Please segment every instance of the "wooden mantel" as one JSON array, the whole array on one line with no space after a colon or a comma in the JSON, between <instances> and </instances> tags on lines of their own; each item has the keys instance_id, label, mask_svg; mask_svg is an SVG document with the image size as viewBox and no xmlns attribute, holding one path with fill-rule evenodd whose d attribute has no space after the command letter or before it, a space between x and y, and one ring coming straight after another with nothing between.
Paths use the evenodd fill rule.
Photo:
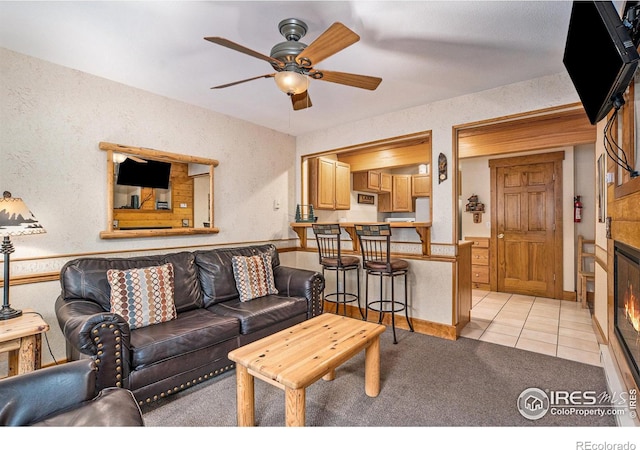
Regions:
<instances>
[{"instance_id":1,"label":"wooden mantel","mask_svg":"<svg viewBox=\"0 0 640 450\"><path fill-rule=\"evenodd\" d=\"M422 255L427 256L431 256L430 241L430 236L431 222L390 222L389 225L393 228L414 228L419 236L422 243ZM297 234L300 240L300 248L307 249L307 229L312 227L313 223L303 222L293 222L290 225ZM340 225L350 236L353 242L354 248L355 251L359 251L359 242L355 230L355 223L342 223L341 221ZM365 224L375 224L380 222L371 222Z\"/></svg>"}]
</instances>

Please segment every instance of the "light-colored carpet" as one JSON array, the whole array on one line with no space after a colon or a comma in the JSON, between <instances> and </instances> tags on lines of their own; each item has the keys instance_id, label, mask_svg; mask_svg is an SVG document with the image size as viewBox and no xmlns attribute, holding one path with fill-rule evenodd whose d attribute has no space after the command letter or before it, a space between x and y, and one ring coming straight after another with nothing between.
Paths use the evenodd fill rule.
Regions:
<instances>
[{"instance_id":1,"label":"light-colored carpet","mask_svg":"<svg viewBox=\"0 0 640 450\"><path fill-rule=\"evenodd\" d=\"M390 328L381 336L381 392L377 398L368 398L364 391L364 351L340 367L334 381L319 380L306 390L306 426L379 427L424 426L616 426L612 417L547 414L536 421L523 417L517 409L517 400L523 390L534 387L547 391L564 391L587 390L606 393L605 375L602 368L554 357L465 338L452 341L399 330L397 345L393 345ZM231 427L236 425L235 371L231 371L190 389L143 407L144 418L147 426ZM259 380L255 380L255 410L256 426L284 426L284 391Z\"/></svg>"}]
</instances>

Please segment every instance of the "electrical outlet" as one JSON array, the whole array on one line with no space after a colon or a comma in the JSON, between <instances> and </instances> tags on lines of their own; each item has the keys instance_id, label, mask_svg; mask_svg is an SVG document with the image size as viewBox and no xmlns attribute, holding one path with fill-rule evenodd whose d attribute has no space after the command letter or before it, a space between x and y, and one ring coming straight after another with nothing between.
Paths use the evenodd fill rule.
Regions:
<instances>
[{"instance_id":1,"label":"electrical outlet","mask_svg":"<svg viewBox=\"0 0 640 450\"><path fill-rule=\"evenodd\" d=\"M180 208L187 208L187 203L180 203Z\"/></svg>"},{"instance_id":2,"label":"electrical outlet","mask_svg":"<svg viewBox=\"0 0 640 450\"><path fill-rule=\"evenodd\" d=\"M274 200L273 204L273 208L274 210L278 210L280 207L280 201L276 199L277 200Z\"/></svg>"}]
</instances>

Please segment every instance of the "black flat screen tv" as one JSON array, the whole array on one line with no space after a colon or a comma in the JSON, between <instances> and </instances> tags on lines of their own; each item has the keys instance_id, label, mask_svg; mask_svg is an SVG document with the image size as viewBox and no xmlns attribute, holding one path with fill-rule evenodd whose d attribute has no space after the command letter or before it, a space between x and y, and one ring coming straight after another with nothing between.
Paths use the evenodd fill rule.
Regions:
<instances>
[{"instance_id":1,"label":"black flat screen tv","mask_svg":"<svg viewBox=\"0 0 640 450\"><path fill-rule=\"evenodd\" d=\"M613 107L615 102L619 100L633 78L640 58L631 38L629 30L624 24L618 12L612 2L588 1L573 2L563 60L564 64L578 94L591 124L595 124L604 118Z\"/></svg>"},{"instance_id":2,"label":"black flat screen tv","mask_svg":"<svg viewBox=\"0 0 640 450\"><path fill-rule=\"evenodd\" d=\"M137 162L127 158L125 161L119 164L116 184L121 185L136 186L153 188L168 189L169 186L171 163L150 160L145 163Z\"/></svg>"}]
</instances>

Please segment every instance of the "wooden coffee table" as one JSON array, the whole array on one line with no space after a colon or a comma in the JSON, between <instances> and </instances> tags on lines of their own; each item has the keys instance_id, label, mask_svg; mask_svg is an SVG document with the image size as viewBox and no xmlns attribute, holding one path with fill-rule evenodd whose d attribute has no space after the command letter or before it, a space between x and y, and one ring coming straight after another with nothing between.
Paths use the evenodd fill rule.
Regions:
<instances>
[{"instance_id":1,"label":"wooden coffee table","mask_svg":"<svg viewBox=\"0 0 640 450\"><path fill-rule=\"evenodd\" d=\"M380 345L379 336L385 331L385 326L329 313L325 313L232 351L227 356L236 363L237 391L237 418L238 426L254 426L255 421L254 400L254 377L285 390L285 416L286 426L305 426L305 389L320 378L330 381L334 379L336 368L365 349L365 393L370 397L376 397L380 390Z\"/></svg>"}]
</instances>

